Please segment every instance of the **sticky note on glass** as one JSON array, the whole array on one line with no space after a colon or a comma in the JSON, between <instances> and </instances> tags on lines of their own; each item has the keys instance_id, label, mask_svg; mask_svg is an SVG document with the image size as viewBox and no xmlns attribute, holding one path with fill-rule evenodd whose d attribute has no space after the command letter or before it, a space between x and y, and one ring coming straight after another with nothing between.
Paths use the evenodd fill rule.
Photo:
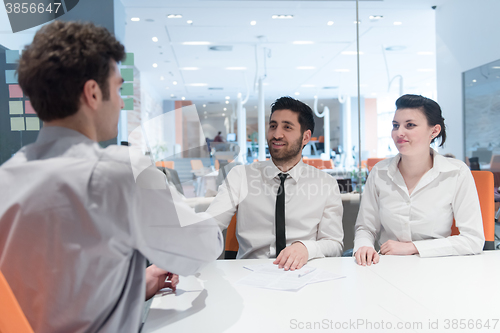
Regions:
<instances>
[{"instance_id":1,"label":"sticky note on glass","mask_svg":"<svg viewBox=\"0 0 500 333\"><path fill-rule=\"evenodd\" d=\"M133 69L131 68L123 68L119 71L121 71L121 75L125 82L126 81L133 81Z\"/></svg>"},{"instance_id":2,"label":"sticky note on glass","mask_svg":"<svg viewBox=\"0 0 500 333\"><path fill-rule=\"evenodd\" d=\"M14 70L5 70L6 83L9 84L16 84L18 83L17 78L16 71Z\"/></svg>"},{"instance_id":3,"label":"sticky note on glass","mask_svg":"<svg viewBox=\"0 0 500 333\"><path fill-rule=\"evenodd\" d=\"M121 65L129 66L133 66L134 64L134 53L126 53L125 59L122 61Z\"/></svg>"},{"instance_id":4,"label":"sticky note on glass","mask_svg":"<svg viewBox=\"0 0 500 333\"><path fill-rule=\"evenodd\" d=\"M26 100L25 103L25 113L28 114L36 114L36 113L29 100Z\"/></svg>"},{"instance_id":5,"label":"sticky note on glass","mask_svg":"<svg viewBox=\"0 0 500 333\"><path fill-rule=\"evenodd\" d=\"M40 130L40 122L38 117L26 117L26 130L29 131L36 131Z\"/></svg>"},{"instance_id":6,"label":"sticky note on glass","mask_svg":"<svg viewBox=\"0 0 500 333\"><path fill-rule=\"evenodd\" d=\"M133 99L134 98L125 98L123 99L124 103L124 107L123 110L134 110Z\"/></svg>"},{"instance_id":7,"label":"sticky note on glass","mask_svg":"<svg viewBox=\"0 0 500 333\"><path fill-rule=\"evenodd\" d=\"M11 64L15 64L19 58L20 54L19 55L19 50L7 50L5 51L6 55L6 63Z\"/></svg>"},{"instance_id":8,"label":"sticky note on glass","mask_svg":"<svg viewBox=\"0 0 500 333\"><path fill-rule=\"evenodd\" d=\"M121 95L124 96L129 96L133 95L133 83L123 83L121 89Z\"/></svg>"},{"instance_id":9,"label":"sticky note on glass","mask_svg":"<svg viewBox=\"0 0 500 333\"><path fill-rule=\"evenodd\" d=\"M23 96L23 92L19 85L9 85L9 98L22 98Z\"/></svg>"},{"instance_id":10,"label":"sticky note on glass","mask_svg":"<svg viewBox=\"0 0 500 333\"><path fill-rule=\"evenodd\" d=\"M23 106L22 101L9 101L9 114L23 114Z\"/></svg>"},{"instance_id":11,"label":"sticky note on glass","mask_svg":"<svg viewBox=\"0 0 500 333\"><path fill-rule=\"evenodd\" d=\"M24 117L12 117L10 118L11 122L11 131L24 131L25 129Z\"/></svg>"}]
</instances>

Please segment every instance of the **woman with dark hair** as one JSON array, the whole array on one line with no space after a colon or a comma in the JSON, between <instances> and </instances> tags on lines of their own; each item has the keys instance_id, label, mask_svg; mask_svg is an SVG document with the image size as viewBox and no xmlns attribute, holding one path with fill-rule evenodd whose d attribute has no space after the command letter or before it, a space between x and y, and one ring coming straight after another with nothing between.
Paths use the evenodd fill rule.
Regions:
<instances>
[{"instance_id":1,"label":"woman with dark hair","mask_svg":"<svg viewBox=\"0 0 500 333\"><path fill-rule=\"evenodd\" d=\"M445 125L439 105L431 99L416 95L404 95L396 101L396 110L393 121L392 137L399 152L394 158L383 160L374 166L367 181L356 224L354 251L357 264L368 265L379 262L379 255L373 247L376 240L380 246L380 255L409 255L418 254L423 257L476 254L483 250L484 236L479 201L474 181L470 171L462 161L443 157L429 146L439 138L441 147L446 139ZM454 218L461 234L451 237L451 229Z\"/></svg>"}]
</instances>

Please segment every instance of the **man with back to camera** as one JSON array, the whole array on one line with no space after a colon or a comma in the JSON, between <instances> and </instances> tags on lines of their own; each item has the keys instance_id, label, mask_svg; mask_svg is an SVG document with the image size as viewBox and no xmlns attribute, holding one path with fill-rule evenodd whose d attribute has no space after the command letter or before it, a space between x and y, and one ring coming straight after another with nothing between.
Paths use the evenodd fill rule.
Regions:
<instances>
[{"instance_id":1,"label":"man with back to camera","mask_svg":"<svg viewBox=\"0 0 500 333\"><path fill-rule=\"evenodd\" d=\"M302 149L309 141L314 130L314 119L312 109L305 104L290 97L281 97L272 104L267 139L272 161L256 162L250 165L235 167L231 170L207 212L218 220L221 229L227 228L233 215L237 214L236 234L239 245L237 259L252 258L278 258L273 262L286 270L300 269L309 259L331 256L341 256L343 244L342 214L343 210L339 189L336 180L329 175L302 162Z\"/></svg>"},{"instance_id":2,"label":"man with back to camera","mask_svg":"<svg viewBox=\"0 0 500 333\"><path fill-rule=\"evenodd\" d=\"M124 105L119 92L123 81L117 63L125 58L124 48L106 29L90 24L54 21L37 32L31 45L25 47L20 59L18 71L19 83L44 123L36 142L23 148L0 168L0 269L6 278L30 324L35 332L138 332L144 298L149 297L165 285L166 270L183 275L193 274L205 264L217 258L222 249L221 233L215 221L207 215L195 214L174 191L169 191L163 174L151 165L151 161L145 157L133 158L128 147L112 146L102 149L97 142L116 137L119 114ZM146 257L161 268L150 266L145 273ZM136 175L138 165L150 165ZM175 276L170 284L175 288Z\"/></svg>"}]
</instances>

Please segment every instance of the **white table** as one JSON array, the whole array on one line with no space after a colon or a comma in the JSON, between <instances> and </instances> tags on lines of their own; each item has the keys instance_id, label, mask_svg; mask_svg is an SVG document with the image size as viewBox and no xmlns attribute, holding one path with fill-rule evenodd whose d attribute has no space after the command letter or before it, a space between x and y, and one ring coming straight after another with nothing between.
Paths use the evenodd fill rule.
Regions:
<instances>
[{"instance_id":1,"label":"white table","mask_svg":"<svg viewBox=\"0 0 500 333\"><path fill-rule=\"evenodd\" d=\"M300 331L375 332L453 332L453 325L469 325L473 319L474 329L459 330L459 332L500 332L500 306L498 302L500 298L500 251L490 251L476 256L425 258L414 256L382 256L379 264L365 267L357 266L352 258L329 258L311 261L307 264L347 276L346 278L307 286L297 292L276 291L235 285L235 281L252 272L242 268L245 264L261 263L267 260L237 260L217 261L209 265L196 277L182 277L176 293L156 296L142 332L295 332ZM477 329L477 319L484 324L489 318L490 329ZM429 329L430 324L438 325L438 329ZM397 329L397 325L403 325L403 329Z\"/></svg>"}]
</instances>

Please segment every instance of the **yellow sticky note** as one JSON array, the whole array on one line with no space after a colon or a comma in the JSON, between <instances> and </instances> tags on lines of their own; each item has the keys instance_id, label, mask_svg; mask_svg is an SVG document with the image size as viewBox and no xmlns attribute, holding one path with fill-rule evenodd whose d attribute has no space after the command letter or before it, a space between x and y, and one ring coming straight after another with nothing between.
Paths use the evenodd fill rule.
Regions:
<instances>
[{"instance_id":1,"label":"yellow sticky note","mask_svg":"<svg viewBox=\"0 0 500 333\"><path fill-rule=\"evenodd\" d=\"M26 117L26 130L29 131L36 131L40 130L40 122L38 117Z\"/></svg>"},{"instance_id":2,"label":"yellow sticky note","mask_svg":"<svg viewBox=\"0 0 500 333\"><path fill-rule=\"evenodd\" d=\"M11 123L11 131L24 131L25 129L24 117L12 117L11 119L10 117Z\"/></svg>"},{"instance_id":3,"label":"yellow sticky note","mask_svg":"<svg viewBox=\"0 0 500 333\"><path fill-rule=\"evenodd\" d=\"M23 114L23 105L22 101L9 101L9 114Z\"/></svg>"}]
</instances>

